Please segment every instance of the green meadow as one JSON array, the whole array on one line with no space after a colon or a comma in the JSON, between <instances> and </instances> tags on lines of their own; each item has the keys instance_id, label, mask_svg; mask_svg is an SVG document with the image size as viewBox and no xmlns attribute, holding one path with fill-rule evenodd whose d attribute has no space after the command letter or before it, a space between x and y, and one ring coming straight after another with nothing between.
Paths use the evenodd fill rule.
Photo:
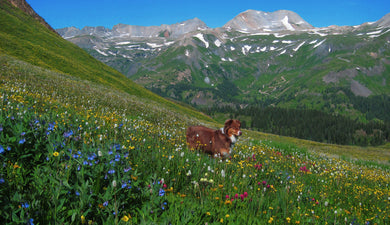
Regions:
<instances>
[{"instance_id":1,"label":"green meadow","mask_svg":"<svg viewBox=\"0 0 390 225\"><path fill-rule=\"evenodd\" d=\"M388 156L388 151L367 149L362 152L375 152L376 163L369 163L362 157L358 160L342 146L332 146L295 139L246 131L235 147L235 152L230 159L213 158L202 153L189 150L186 145L185 130L188 125L201 123L217 128L215 123L206 123L186 115L172 111L168 107L98 84L33 66L2 54L0 59L1 79L0 156L3 164L0 170L0 184L1 218L8 223L61 224L216 224L224 223L243 224L385 224L390 222L389 212L390 192L389 186L390 176L388 162L378 160Z\"/></svg>"}]
</instances>

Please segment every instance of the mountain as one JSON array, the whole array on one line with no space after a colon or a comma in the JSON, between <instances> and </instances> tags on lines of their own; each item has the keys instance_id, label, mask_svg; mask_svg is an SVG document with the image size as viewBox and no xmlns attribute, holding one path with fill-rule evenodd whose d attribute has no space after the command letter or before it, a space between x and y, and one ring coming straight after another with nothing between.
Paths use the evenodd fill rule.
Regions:
<instances>
[{"instance_id":1,"label":"mountain","mask_svg":"<svg viewBox=\"0 0 390 225\"><path fill-rule=\"evenodd\" d=\"M379 27L383 27L387 28L390 27L390 13L387 14L375 23L374 25Z\"/></svg>"},{"instance_id":2,"label":"mountain","mask_svg":"<svg viewBox=\"0 0 390 225\"><path fill-rule=\"evenodd\" d=\"M34 16L34 13L26 13L23 7L18 9L19 5L15 5L13 0L0 0L0 55L11 56L25 62L44 69L74 77L75 80L80 79L96 84L103 85L107 88L120 91L136 98L142 99L142 102L153 102L150 104L163 106L178 113L181 113L208 120L210 119L200 113L167 100L157 95L135 83L116 70L108 66L92 57L85 51L70 42L65 40L56 33L42 24L40 19ZM28 4L24 2L21 6ZM23 1L18 2L23 3Z\"/></svg>"},{"instance_id":3,"label":"mountain","mask_svg":"<svg viewBox=\"0 0 390 225\"><path fill-rule=\"evenodd\" d=\"M111 29L103 27L85 27L81 30L77 28L73 27L60 29L57 30L61 36L67 39L77 36L84 35L92 35L100 37L123 38L149 38L166 37L164 38L173 37L179 37L187 33L192 32L198 30L203 30L208 29L205 23L197 18L196 18L182 22L170 25L152 26L140 26L121 24L116 25Z\"/></svg>"},{"instance_id":4,"label":"mountain","mask_svg":"<svg viewBox=\"0 0 390 225\"><path fill-rule=\"evenodd\" d=\"M383 104L368 107L368 102L379 102L390 95L389 81L390 77L390 31L388 15L376 22L353 26L332 26L320 28L313 27L294 12L282 10L271 13L249 10L240 14L220 28L213 29L195 26L180 35L162 35L166 27L144 27L138 30L156 30L145 35L134 35L132 29L123 29L121 33L115 31L117 25L111 30L100 28L84 28L90 31L63 37L85 49L89 54L126 75L137 83L160 95L184 102L202 108L230 106L244 108L250 105L274 106L286 108L295 108L314 109L334 114L339 114L365 121L375 118L380 120L389 119L384 112L390 103L387 99ZM69 32L74 32L75 28L69 28ZM171 29L171 34L179 34Z\"/></svg>"},{"instance_id":5,"label":"mountain","mask_svg":"<svg viewBox=\"0 0 390 225\"><path fill-rule=\"evenodd\" d=\"M244 32L265 31L284 31L282 30L295 31L313 29L314 27L305 21L297 14L291 11L283 10L272 12L265 12L253 10L248 10L242 13L241 13L223 26L224 28L228 29L232 29Z\"/></svg>"}]
</instances>

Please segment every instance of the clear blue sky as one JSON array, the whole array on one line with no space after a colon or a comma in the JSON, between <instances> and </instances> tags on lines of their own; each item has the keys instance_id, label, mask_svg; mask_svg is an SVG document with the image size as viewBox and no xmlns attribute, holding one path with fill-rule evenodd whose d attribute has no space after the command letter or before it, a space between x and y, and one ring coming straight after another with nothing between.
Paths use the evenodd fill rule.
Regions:
<instances>
[{"instance_id":1,"label":"clear blue sky","mask_svg":"<svg viewBox=\"0 0 390 225\"><path fill-rule=\"evenodd\" d=\"M390 0L322 0L322 1L310 0L193 0L187 1L181 0L26 0L40 16L41 15L54 29L72 26L82 29L85 26L102 26L110 28L119 23L133 25L148 26L166 24L173 24L197 17L207 24L206 25L212 28L220 27L240 13L249 9L270 12L283 9L294 11L310 24L316 27L323 27L331 25L359 25L365 22L373 22L378 20L388 13L390 13Z\"/></svg>"}]
</instances>

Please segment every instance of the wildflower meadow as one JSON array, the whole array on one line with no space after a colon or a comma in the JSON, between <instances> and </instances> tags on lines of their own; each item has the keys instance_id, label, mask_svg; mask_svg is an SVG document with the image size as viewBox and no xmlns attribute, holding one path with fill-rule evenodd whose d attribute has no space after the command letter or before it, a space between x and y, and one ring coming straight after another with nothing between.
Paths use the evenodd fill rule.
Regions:
<instances>
[{"instance_id":1,"label":"wildflower meadow","mask_svg":"<svg viewBox=\"0 0 390 225\"><path fill-rule=\"evenodd\" d=\"M183 114L176 113L147 99L132 96L120 91L65 75L41 69L2 55L0 59L1 80L0 87L0 217L2 222L16 224L390 224L390 173L389 168L358 164L336 158L317 155L297 146L253 138L246 131L236 145L231 159L214 158L202 153L188 150L185 139L185 130L188 125L202 122Z\"/></svg>"}]
</instances>

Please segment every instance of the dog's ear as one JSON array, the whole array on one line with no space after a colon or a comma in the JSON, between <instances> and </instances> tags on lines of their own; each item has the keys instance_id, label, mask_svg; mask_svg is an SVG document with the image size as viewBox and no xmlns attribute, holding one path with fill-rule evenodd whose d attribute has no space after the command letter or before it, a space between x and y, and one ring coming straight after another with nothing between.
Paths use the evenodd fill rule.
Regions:
<instances>
[{"instance_id":1,"label":"dog's ear","mask_svg":"<svg viewBox=\"0 0 390 225\"><path fill-rule=\"evenodd\" d=\"M233 122L233 120L231 119L229 119L225 121L225 127L226 127L230 126Z\"/></svg>"}]
</instances>

